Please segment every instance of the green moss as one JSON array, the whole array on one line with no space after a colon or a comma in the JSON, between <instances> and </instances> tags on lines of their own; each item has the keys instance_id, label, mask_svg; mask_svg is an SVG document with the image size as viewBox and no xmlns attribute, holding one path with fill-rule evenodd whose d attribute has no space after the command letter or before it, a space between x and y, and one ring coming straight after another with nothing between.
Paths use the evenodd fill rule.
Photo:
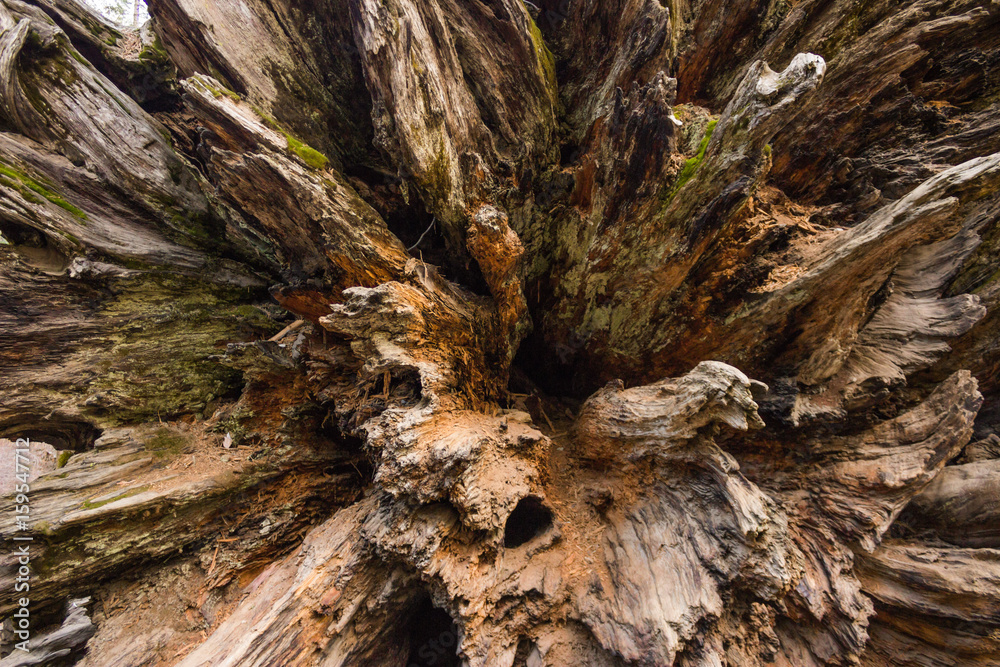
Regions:
<instances>
[{"instance_id":1,"label":"green moss","mask_svg":"<svg viewBox=\"0 0 1000 667\"><path fill-rule=\"evenodd\" d=\"M84 65L89 67L90 63L89 65L88 61L74 48L71 47L68 49L71 56L80 63Z\"/></svg>"},{"instance_id":2,"label":"green moss","mask_svg":"<svg viewBox=\"0 0 1000 667\"><path fill-rule=\"evenodd\" d=\"M259 107L253 106L254 110L261 119L266 126L271 129L279 132L284 133L283 129L268 115L263 112Z\"/></svg>"},{"instance_id":3,"label":"green moss","mask_svg":"<svg viewBox=\"0 0 1000 667\"><path fill-rule=\"evenodd\" d=\"M73 456L74 452L68 450L60 452L57 461L57 468L61 469L61 468L65 467L70 458Z\"/></svg>"},{"instance_id":4,"label":"green moss","mask_svg":"<svg viewBox=\"0 0 1000 667\"><path fill-rule=\"evenodd\" d=\"M200 86L211 94L217 99L225 96L236 102L242 101L242 98L235 92L226 88L220 84L218 86L213 84L211 80L207 77L199 75L195 75L189 80L193 83ZM221 80L221 76L215 75L215 84Z\"/></svg>"},{"instance_id":5,"label":"green moss","mask_svg":"<svg viewBox=\"0 0 1000 667\"><path fill-rule=\"evenodd\" d=\"M134 496L146 491L149 489L149 485L145 485L125 492L108 499L94 502L89 500L85 501L81 504L81 508L85 510L90 510L100 508L113 502Z\"/></svg>"},{"instance_id":6,"label":"green moss","mask_svg":"<svg viewBox=\"0 0 1000 667\"><path fill-rule=\"evenodd\" d=\"M82 244L79 238L65 231L57 230L58 233L65 238L70 241L77 245L82 245Z\"/></svg>"},{"instance_id":7,"label":"green moss","mask_svg":"<svg viewBox=\"0 0 1000 667\"><path fill-rule=\"evenodd\" d=\"M40 70L45 77L51 81L54 75L55 80L63 84L71 84L79 81L79 74L76 67L60 55L55 55L39 62ZM73 48L68 39L61 45L68 51L72 51Z\"/></svg>"},{"instance_id":8,"label":"green moss","mask_svg":"<svg viewBox=\"0 0 1000 667\"><path fill-rule=\"evenodd\" d=\"M40 113L48 117L53 113L52 108L40 93L40 87L34 86L26 86L24 89L25 96L33 108Z\"/></svg>"},{"instance_id":9,"label":"green moss","mask_svg":"<svg viewBox=\"0 0 1000 667\"><path fill-rule=\"evenodd\" d=\"M269 128L280 133L287 135L287 132L272 118L261 109L255 105L251 105L251 107L255 113L259 116L265 125Z\"/></svg>"},{"instance_id":10,"label":"green moss","mask_svg":"<svg viewBox=\"0 0 1000 667\"><path fill-rule=\"evenodd\" d=\"M169 60L169 54L163 46L158 35L154 35L154 39L152 43L144 46L140 52L139 57L140 60L163 61Z\"/></svg>"},{"instance_id":11,"label":"green moss","mask_svg":"<svg viewBox=\"0 0 1000 667\"><path fill-rule=\"evenodd\" d=\"M219 88L206 84L206 86L215 97L218 98L225 96L236 102L242 101L240 97L237 93L226 88Z\"/></svg>"},{"instance_id":12,"label":"green moss","mask_svg":"<svg viewBox=\"0 0 1000 667\"><path fill-rule=\"evenodd\" d=\"M555 70L555 58L545 43L540 30L530 15L528 15L529 29L541 70L555 101L558 96L558 85Z\"/></svg>"},{"instance_id":13,"label":"green moss","mask_svg":"<svg viewBox=\"0 0 1000 667\"><path fill-rule=\"evenodd\" d=\"M87 215L82 210L66 201L54 193L36 185L36 184L29 182L24 184L30 189L41 195L54 204L67 211L79 219L85 221L87 220Z\"/></svg>"},{"instance_id":14,"label":"green moss","mask_svg":"<svg viewBox=\"0 0 1000 667\"><path fill-rule=\"evenodd\" d=\"M158 458L174 458L180 455L189 441L188 438L181 434L168 428L160 428L151 435L145 442L145 449L153 454Z\"/></svg>"},{"instance_id":15,"label":"green moss","mask_svg":"<svg viewBox=\"0 0 1000 667\"><path fill-rule=\"evenodd\" d=\"M170 214L171 226L175 229L182 231L194 239L205 242L213 239L209 226L204 218L196 216L188 217L178 212L174 212Z\"/></svg>"},{"instance_id":16,"label":"green moss","mask_svg":"<svg viewBox=\"0 0 1000 667\"><path fill-rule=\"evenodd\" d=\"M257 307L252 305L247 304L236 307L234 313L240 317L251 319L260 319L263 315L262 311Z\"/></svg>"},{"instance_id":17,"label":"green moss","mask_svg":"<svg viewBox=\"0 0 1000 667\"><path fill-rule=\"evenodd\" d=\"M185 414L202 414L216 399L237 394L243 383L242 373L215 360L228 342L262 339L274 334L281 327L254 308L254 315L240 307L259 297L246 289L204 285L180 277L161 275L145 275L133 279L102 309L101 316L108 321L122 321L122 327L107 335L100 351L85 361L99 373L91 388L105 397L104 401L90 407L89 412L95 418L111 426L170 418Z\"/></svg>"},{"instance_id":18,"label":"green moss","mask_svg":"<svg viewBox=\"0 0 1000 667\"><path fill-rule=\"evenodd\" d=\"M294 153L310 167L316 170L323 170L327 168L329 164L329 160L326 156L307 145L297 140L289 134L286 134L288 149Z\"/></svg>"},{"instance_id":19,"label":"green moss","mask_svg":"<svg viewBox=\"0 0 1000 667\"><path fill-rule=\"evenodd\" d=\"M34 203L41 203L41 200L31 196L28 191L36 193L52 203L67 211L80 220L85 222L88 218L85 212L66 201L56 193L41 183L24 173L17 170L10 164L0 160L0 176L5 177L1 182L8 187L14 188L26 199Z\"/></svg>"},{"instance_id":20,"label":"green moss","mask_svg":"<svg viewBox=\"0 0 1000 667\"><path fill-rule=\"evenodd\" d=\"M310 167L316 170L324 170L329 166L330 160L323 154L297 139L266 113L255 105L251 107L268 128L280 133L285 137L288 150L296 155Z\"/></svg>"},{"instance_id":21,"label":"green moss","mask_svg":"<svg viewBox=\"0 0 1000 667\"><path fill-rule=\"evenodd\" d=\"M711 120L706 127L705 134L700 142L698 150L695 156L687 160L680 171L668 197L670 199L694 176L703 160L709 143L718 120Z\"/></svg>"},{"instance_id":22,"label":"green moss","mask_svg":"<svg viewBox=\"0 0 1000 667\"><path fill-rule=\"evenodd\" d=\"M20 181L11 180L5 176L0 176L0 184L6 187L17 190L24 199L33 204L42 204L43 200L34 195L29 189L23 186Z\"/></svg>"}]
</instances>

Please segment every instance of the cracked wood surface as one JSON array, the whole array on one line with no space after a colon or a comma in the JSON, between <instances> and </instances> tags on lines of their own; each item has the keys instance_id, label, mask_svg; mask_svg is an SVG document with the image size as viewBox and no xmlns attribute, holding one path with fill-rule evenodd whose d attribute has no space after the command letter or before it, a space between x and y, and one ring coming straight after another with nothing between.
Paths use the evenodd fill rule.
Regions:
<instances>
[{"instance_id":1,"label":"cracked wood surface","mask_svg":"<svg viewBox=\"0 0 1000 667\"><path fill-rule=\"evenodd\" d=\"M427 660L428 640L448 634L456 662L470 667L567 665L792 666L997 664L996 516L1000 273L999 32L997 3L968 0L750 2L682 1L225 0L150 0L151 24L129 36L73 0L0 0L0 437L30 437L57 447L62 466L32 484L38 573L32 599L52 655L83 665L408 665ZM14 532L10 496L1 501L3 535ZM89 595L87 615L65 603ZM9 587L14 565L7 557L0 572Z\"/></svg>"}]
</instances>

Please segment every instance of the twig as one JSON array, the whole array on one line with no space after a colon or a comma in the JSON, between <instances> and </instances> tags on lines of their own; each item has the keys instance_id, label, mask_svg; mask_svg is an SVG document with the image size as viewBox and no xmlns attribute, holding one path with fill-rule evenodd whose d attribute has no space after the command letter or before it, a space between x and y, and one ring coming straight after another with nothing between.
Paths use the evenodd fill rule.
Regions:
<instances>
[{"instance_id":1,"label":"twig","mask_svg":"<svg viewBox=\"0 0 1000 667\"><path fill-rule=\"evenodd\" d=\"M544 409L539 401L539 410L549 427L551 432L555 431L553 424L544 410Z\"/></svg>"},{"instance_id":2,"label":"twig","mask_svg":"<svg viewBox=\"0 0 1000 667\"><path fill-rule=\"evenodd\" d=\"M206 577L210 577L213 572L216 564L216 557L221 546L217 544L215 551L213 555L209 570L206 575Z\"/></svg>"},{"instance_id":3,"label":"twig","mask_svg":"<svg viewBox=\"0 0 1000 667\"><path fill-rule=\"evenodd\" d=\"M269 339L269 342L277 342L286 335L291 332L296 330L302 326L305 322L305 320L297 320L286 327L273 337Z\"/></svg>"},{"instance_id":4,"label":"twig","mask_svg":"<svg viewBox=\"0 0 1000 667\"><path fill-rule=\"evenodd\" d=\"M427 234L434 228L436 221L436 217L432 217L432 221L428 228L423 232L414 245L407 249L408 252L413 250L417 248L424 239Z\"/></svg>"}]
</instances>

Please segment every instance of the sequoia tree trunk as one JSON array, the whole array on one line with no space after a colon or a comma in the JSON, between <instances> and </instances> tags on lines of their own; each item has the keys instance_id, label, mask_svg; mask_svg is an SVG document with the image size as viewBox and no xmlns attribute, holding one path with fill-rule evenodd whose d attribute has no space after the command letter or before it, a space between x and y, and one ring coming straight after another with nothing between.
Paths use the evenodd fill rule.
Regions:
<instances>
[{"instance_id":1,"label":"sequoia tree trunk","mask_svg":"<svg viewBox=\"0 0 1000 667\"><path fill-rule=\"evenodd\" d=\"M995 0L534 0L148 0L151 23L128 35L75 0L0 0L0 437L48 443L60 451L57 468L30 482L28 527L17 523L15 494L0 501L0 611L8 620L18 606L16 537L31 536L31 652L19 651L7 620L1 665L357 666L915 666L1000 665L1000 4Z\"/></svg>"}]
</instances>

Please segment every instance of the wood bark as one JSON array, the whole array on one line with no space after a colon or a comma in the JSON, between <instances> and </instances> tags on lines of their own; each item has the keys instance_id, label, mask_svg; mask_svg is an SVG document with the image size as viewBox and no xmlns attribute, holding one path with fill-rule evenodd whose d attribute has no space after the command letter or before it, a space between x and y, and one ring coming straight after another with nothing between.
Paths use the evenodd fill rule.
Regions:
<instances>
[{"instance_id":1,"label":"wood bark","mask_svg":"<svg viewBox=\"0 0 1000 667\"><path fill-rule=\"evenodd\" d=\"M982 0L873 1L543 0L149 0L151 23L129 33L74 0L0 0L0 438L42 441L60 450L59 467L31 484L33 658L14 652L8 621L0 664L307 666L361 665L786 667L1000 665L1000 514L1000 5ZM15 553L0 553L0 614L14 612ZM17 533L14 495L0 499L0 532L8 545Z\"/></svg>"}]
</instances>

